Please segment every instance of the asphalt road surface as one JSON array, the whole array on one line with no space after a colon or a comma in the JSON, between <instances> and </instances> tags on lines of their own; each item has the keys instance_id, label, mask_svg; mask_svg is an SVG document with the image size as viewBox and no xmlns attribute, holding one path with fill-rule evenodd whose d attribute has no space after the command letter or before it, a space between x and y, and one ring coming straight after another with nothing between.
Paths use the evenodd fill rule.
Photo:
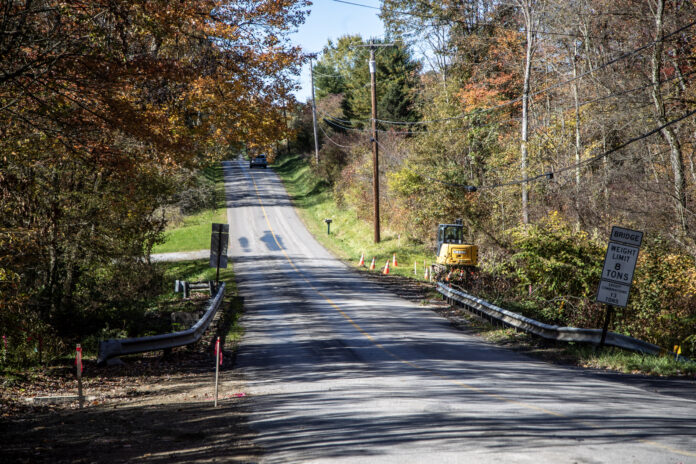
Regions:
<instances>
[{"instance_id":1,"label":"asphalt road surface","mask_svg":"<svg viewBox=\"0 0 696 464\"><path fill-rule=\"evenodd\" d=\"M448 322L426 308L401 299L368 282L333 257L314 240L297 217L282 185L272 169L249 171L247 163L235 160L224 163L230 227L230 246L240 294L245 297L244 334L236 364L246 381L251 407L248 422L257 435L255 443L264 450L263 462L274 463L613 463L696 463L696 405L693 382L678 382L657 391L639 378L600 375L547 364L478 340L451 327Z\"/></svg>"}]
</instances>

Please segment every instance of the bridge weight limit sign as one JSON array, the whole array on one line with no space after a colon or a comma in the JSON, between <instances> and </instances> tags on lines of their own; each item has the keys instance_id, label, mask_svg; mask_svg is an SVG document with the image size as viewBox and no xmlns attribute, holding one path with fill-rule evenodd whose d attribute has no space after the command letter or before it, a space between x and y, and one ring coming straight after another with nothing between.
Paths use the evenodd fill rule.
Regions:
<instances>
[{"instance_id":1,"label":"bridge weight limit sign","mask_svg":"<svg viewBox=\"0 0 696 464\"><path fill-rule=\"evenodd\" d=\"M604 345L613 306L626 307L635 268L643 236L642 232L614 226L611 232L604 263L596 300L608 305L600 346Z\"/></svg>"}]
</instances>

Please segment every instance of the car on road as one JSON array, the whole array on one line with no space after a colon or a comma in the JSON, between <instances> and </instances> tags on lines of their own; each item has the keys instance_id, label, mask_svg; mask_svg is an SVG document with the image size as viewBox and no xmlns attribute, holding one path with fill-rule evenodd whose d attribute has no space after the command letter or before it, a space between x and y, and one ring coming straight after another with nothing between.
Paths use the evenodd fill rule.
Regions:
<instances>
[{"instance_id":1,"label":"car on road","mask_svg":"<svg viewBox=\"0 0 696 464\"><path fill-rule=\"evenodd\" d=\"M266 155L264 154L260 154L250 160L250 166L249 164L250 169L256 167L260 167L267 168L267 162Z\"/></svg>"}]
</instances>

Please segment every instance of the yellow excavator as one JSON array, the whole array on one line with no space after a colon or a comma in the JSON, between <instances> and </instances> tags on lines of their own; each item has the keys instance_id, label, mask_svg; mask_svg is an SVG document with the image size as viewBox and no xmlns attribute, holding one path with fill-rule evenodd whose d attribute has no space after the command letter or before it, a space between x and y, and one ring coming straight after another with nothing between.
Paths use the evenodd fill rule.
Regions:
<instances>
[{"instance_id":1,"label":"yellow excavator","mask_svg":"<svg viewBox=\"0 0 696 464\"><path fill-rule=\"evenodd\" d=\"M464 243L463 234L463 228L462 219L457 219L454 224L441 224L438 226L437 241L437 256L435 268L437 280L446 280L451 277L453 272L460 271L461 276L474 272L478 263L478 246Z\"/></svg>"}]
</instances>

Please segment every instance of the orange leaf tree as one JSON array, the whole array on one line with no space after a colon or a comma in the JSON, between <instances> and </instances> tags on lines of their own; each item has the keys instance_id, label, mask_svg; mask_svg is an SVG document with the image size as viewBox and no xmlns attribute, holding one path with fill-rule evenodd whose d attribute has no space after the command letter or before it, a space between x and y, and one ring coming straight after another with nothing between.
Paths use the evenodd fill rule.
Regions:
<instances>
[{"instance_id":1,"label":"orange leaf tree","mask_svg":"<svg viewBox=\"0 0 696 464\"><path fill-rule=\"evenodd\" d=\"M140 279L138 285L131 285L132 295L122 296L111 284L123 284L144 266L142 256L160 238L164 222L154 214L177 190L172 176L182 168L195 169L220 158L230 145L267 146L282 133L281 112L292 100L293 79L304 59L299 48L290 46L286 35L305 19L307 0L218 1L190 0L175 3L167 0L28 0L24 2L4 2L0 10L0 207L0 306L10 309L0 312L0 331L17 340L32 332L79 338L105 324L109 308L132 305L157 288L155 280Z\"/></svg>"}]
</instances>

